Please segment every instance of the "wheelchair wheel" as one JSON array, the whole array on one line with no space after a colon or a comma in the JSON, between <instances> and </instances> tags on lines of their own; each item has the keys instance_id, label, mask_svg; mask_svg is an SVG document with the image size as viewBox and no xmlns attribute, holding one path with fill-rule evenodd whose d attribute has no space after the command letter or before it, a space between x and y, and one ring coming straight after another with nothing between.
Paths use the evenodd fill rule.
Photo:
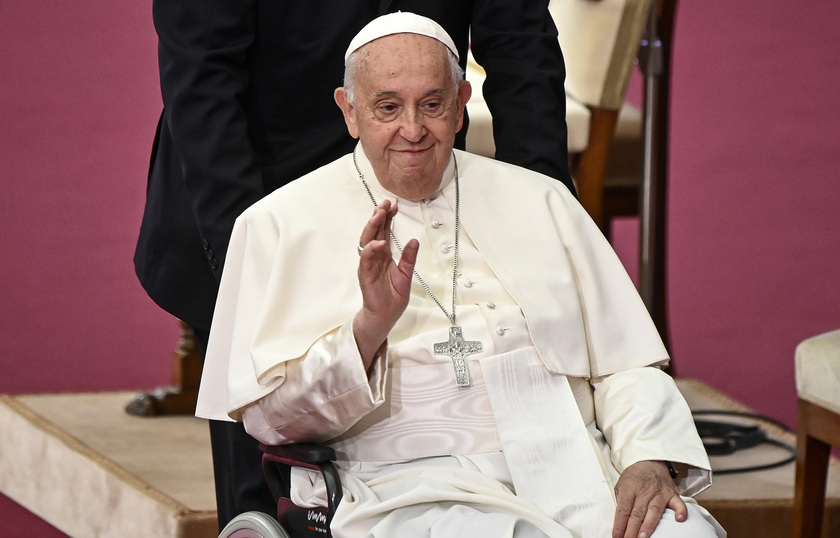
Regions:
<instances>
[{"instance_id":1,"label":"wheelchair wheel","mask_svg":"<svg viewBox=\"0 0 840 538\"><path fill-rule=\"evenodd\" d=\"M218 538L290 538L289 534L285 531L277 520L273 517L263 512L251 511L239 515L228 523Z\"/></svg>"}]
</instances>

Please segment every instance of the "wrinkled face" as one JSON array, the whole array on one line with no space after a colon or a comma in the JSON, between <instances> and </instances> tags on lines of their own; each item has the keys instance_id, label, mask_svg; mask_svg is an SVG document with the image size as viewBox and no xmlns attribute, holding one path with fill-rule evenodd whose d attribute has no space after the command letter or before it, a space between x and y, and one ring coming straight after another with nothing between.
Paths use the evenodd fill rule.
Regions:
<instances>
[{"instance_id":1,"label":"wrinkled face","mask_svg":"<svg viewBox=\"0 0 840 538\"><path fill-rule=\"evenodd\" d=\"M348 102L342 87L336 90L336 101L342 109L350 134L359 139L382 186L398 196L412 200L427 198L437 190L450 157L456 133L462 127L464 107L470 95L470 85L463 81L457 89L453 85L445 46L437 40L421 35L404 33L382 37L364 46L356 52L362 56L356 82L354 103Z\"/></svg>"}]
</instances>

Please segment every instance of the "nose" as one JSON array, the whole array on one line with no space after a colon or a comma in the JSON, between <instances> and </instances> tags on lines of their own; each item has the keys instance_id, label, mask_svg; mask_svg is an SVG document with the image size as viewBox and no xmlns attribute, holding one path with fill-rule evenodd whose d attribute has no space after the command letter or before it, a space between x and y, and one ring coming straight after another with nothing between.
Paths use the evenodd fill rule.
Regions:
<instances>
[{"instance_id":1,"label":"nose","mask_svg":"<svg viewBox=\"0 0 840 538\"><path fill-rule=\"evenodd\" d=\"M400 118L401 122L400 132L401 136L407 140L414 143L418 142L422 139L426 132L425 121L423 114L415 108L407 108Z\"/></svg>"}]
</instances>

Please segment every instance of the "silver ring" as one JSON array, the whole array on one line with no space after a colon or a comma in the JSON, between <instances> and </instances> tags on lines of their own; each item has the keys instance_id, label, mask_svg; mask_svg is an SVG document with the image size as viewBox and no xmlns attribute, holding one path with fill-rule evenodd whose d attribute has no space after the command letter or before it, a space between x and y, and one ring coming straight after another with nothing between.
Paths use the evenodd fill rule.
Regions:
<instances>
[{"instance_id":1,"label":"silver ring","mask_svg":"<svg viewBox=\"0 0 840 538\"><path fill-rule=\"evenodd\" d=\"M361 255L362 251L363 251L363 247L361 245L357 245L357 250L359 255Z\"/></svg>"}]
</instances>

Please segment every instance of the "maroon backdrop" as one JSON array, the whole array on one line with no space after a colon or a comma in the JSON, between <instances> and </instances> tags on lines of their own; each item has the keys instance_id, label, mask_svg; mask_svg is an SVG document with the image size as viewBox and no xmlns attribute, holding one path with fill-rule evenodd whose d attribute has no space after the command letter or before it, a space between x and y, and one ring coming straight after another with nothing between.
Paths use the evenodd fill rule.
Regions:
<instances>
[{"instance_id":1,"label":"maroon backdrop","mask_svg":"<svg viewBox=\"0 0 840 538\"><path fill-rule=\"evenodd\" d=\"M680 376L698 378L759 411L792 425L795 421L794 348L803 338L840 327L840 216L840 184L836 179L840 156L840 114L836 105L840 66L834 44L840 3L821 0L786 2L779 0L697 0L680 4L674 56L669 233L669 298L673 354ZM175 322L148 300L134 278L131 257L141 214L149 148L160 107L156 68L156 44L148 1L104 1L30 0L0 9L0 163L0 231L3 249L0 279L0 393L24 393L146 389L169 383L169 355L178 337ZM0 528L8 535L64 536L5 497L0 496ZM616 248L633 270L636 224L624 221L617 226Z\"/></svg>"}]
</instances>

